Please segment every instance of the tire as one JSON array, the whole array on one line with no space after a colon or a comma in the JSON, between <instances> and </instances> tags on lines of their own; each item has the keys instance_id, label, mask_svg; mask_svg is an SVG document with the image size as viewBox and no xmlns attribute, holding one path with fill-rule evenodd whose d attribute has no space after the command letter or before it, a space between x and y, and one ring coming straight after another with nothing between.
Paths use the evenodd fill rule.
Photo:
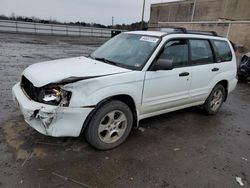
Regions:
<instances>
[{"instance_id":1,"label":"tire","mask_svg":"<svg viewBox=\"0 0 250 188\"><path fill-rule=\"evenodd\" d=\"M208 114L210 115L214 115L218 112L222 105L225 99L226 93L224 86L217 84L213 89L212 91L206 100L203 106L204 111Z\"/></svg>"},{"instance_id":2,"label":"tire","mask_svg":"<svg viewBox=\"0 0 250 188\"><path fill-rule=\"evenodd\" d=\"M120 101L117 100L113 100L106 103L99 107L92 117L85 131L85 137L88 143L97 149L102 150L107 150L112 149L118 146L124 142L128 136L131 131L133 123L133 115L128 105Z\"/></svg>"}]
</instances>

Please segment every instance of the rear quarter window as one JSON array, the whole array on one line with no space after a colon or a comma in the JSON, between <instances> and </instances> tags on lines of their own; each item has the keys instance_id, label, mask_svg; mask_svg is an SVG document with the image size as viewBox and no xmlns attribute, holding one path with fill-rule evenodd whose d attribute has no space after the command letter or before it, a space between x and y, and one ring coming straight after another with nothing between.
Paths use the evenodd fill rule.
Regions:
<instances>
[{"instance_id":1,"label":"rear quarter window","mask_svg":"<svg viewBox=\"0 0 250 188\"><path fill-rule=\"evenodd\" d=\"M232 59L232 54L231 49L227 41L213 40L213 42L215 49L217 53L217 58L219 62L224 62L231 61Z\"/></svg>"}]
</instances>

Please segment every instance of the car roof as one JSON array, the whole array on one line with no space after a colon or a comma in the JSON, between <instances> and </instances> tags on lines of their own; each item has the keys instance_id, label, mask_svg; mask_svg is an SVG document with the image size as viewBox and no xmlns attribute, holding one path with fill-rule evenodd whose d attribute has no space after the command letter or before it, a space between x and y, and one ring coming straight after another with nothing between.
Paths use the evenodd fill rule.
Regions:
<instances>
[{"instance_id":1,"label":"car roof","mask_svg":"<svg viewBox=\"0 0 250 188\"><path fill-rule=\"evenodd\" d=\"M161 37L167 34L165 33L167 32L155 31L132 31L128 32L124 32L130 34L146 35L150 36Z\"/></svg>"},{"instance_id":2,"label":"car roof","mask_svg":"<svg viewBox=\"0 0 250 188\"><path fill-rule=\"evenodd\" d=\"M175 35L173 34L188 36L190 37L199 36L201 39L203 35L203 38L220 39L227 39L225 38L220 36L214 35L213 34L213 33L206 32L192 31L187 31L186 33L184 32L174 32L158 31L128 31L130 32L126 32L124 33L133 34L144 35L148 36L159 37L163 37L169 35Z\"/></svg>"}]
</instances>

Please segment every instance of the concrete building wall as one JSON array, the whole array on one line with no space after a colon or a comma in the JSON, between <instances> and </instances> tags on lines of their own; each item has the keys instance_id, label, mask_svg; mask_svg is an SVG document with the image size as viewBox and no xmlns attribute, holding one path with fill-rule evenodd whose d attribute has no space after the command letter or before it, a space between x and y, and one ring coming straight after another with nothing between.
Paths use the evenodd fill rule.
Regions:
<instances>
[{"instance_id":1,"label":"concrete building wall","mask_svg":"<svg viewBox=\"0 0 250 188\"><path fill-rule=\"evenodd\" d=\"M244 46L250 49L250 22L240 22L243 21L250 21L250 0L186 0L186 1L167 3L152 4L149 25L151 27L164 27L169 26L184 27L191 30L216 31L219 35L227 37L238 45ZM229 20L233 22L227 22L224 20Z\"/></svg>"},{"instance_id":2,"label":"concrete building wall","mask_svg":"<svg viewBox=\"0 0 250 188\"><path fill-rule=\"evenodd\" d=\"M153 24L158 22L159 21L172 21L170 22L179 21L190 21L193 8L193 4L190 4L190 2L184 2L180 3L173 3L165 4L167 3L158 4L154 4L151 6L150 23L152 23Z\"/></svg>"},{"instance_id":3,"label":"concrete building wall","mask_svg":"<svg viewBox=\"0 0 250 188\"><path fill-rule=\"evenodd\" d=\"M228 38L235 42L237 44L241 46L243 46L249 50L250 50L250 23L248 24L233 24L231 25L229 34Z\"/></svg>"},{"instance_id":4,"label":"concrete building wall","mask_svg":"<svg viewBox=\"0 0 250 188\"><path fill-rule=\"evenodd\" d=\"M250 0L196 0L193 20L192 20L192 16L194 5L195 0L187 0L187 1L168 3L152 4L151 7L150 23L154 24L158 22L167 22L171 21L173 22L182 21L217 21L222 18L233 20L250 20Z\"/></svg>"},{"instance_id":5,"label":"concrete building wall","mask_svg":"<svg viewBox=\"0 0 250 188\"><path fill-rule=\"evenodd\" d=\"M250 20L250 0L223 0L225 1L224 4L225 9L223 17L232 19L233 20Z\"/></svg>"},{"instance_id":6,"label":"concrete building wall","mask_svg":"<svg viewBox=\"0 0 250 188\"><path fill-rule=\"evenodd\" d=\"M189 30L209 31L215 31L219 34L217 35L223 36L228 38L237 45L239 46L243 46L249 50L250 50L250 23L214 23L203 23L193 22L195 23L187 22L173 22L171 23L161 23L157 26L162 27L183 27Z\"/></svg>"},{"instance_id":7,"label":"concrete building wall","mask_svg":"<svg viewBox=\"0 0 250 188\"><path fill-rule=\"evenodd\" d=\"M219 17L221 17L223 8L223 3L226 1L220 0L208 0L204 1L204 0L202 1L197 1L194 14L194 18L193 21L214 21L218 20Z\"/></svg>"}]
</instances>

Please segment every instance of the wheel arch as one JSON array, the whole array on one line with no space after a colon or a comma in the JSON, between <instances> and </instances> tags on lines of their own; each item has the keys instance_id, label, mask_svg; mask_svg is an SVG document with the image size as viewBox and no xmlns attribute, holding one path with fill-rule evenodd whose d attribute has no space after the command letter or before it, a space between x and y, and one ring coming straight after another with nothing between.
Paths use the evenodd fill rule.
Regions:
<instances>
[{"instance_id":1,"label":"wheel arch","mask_svg":"<svg viewBox=\"0 0 250 188\"><path fill-rule=\"evenodd\" d=\"M86 127L89 123L96 111L99 107L112 100L118 100L123 102L128 105L129 109L130 108L133 115L133 125L134 127L138 127L138 117L136 105L133 98L130 95L126 94L118 94L120 95L116 95L108 97L100 101L91 112L88 116L84 122L82 127L81 134L83 133Z\"/></svg>"},{"instance_id":2,"label":"wheel arch","mask_svg":"<svg viewBox=\"0 0 250 188\"><path fill-rule=\"evenodd\" d=\"M229 84L227 80L223 80L219 81L216 85L222 85L225 89L225 96L224 103L227 99L228 95L228 86Z\"/></svg>"}]
</instances>

